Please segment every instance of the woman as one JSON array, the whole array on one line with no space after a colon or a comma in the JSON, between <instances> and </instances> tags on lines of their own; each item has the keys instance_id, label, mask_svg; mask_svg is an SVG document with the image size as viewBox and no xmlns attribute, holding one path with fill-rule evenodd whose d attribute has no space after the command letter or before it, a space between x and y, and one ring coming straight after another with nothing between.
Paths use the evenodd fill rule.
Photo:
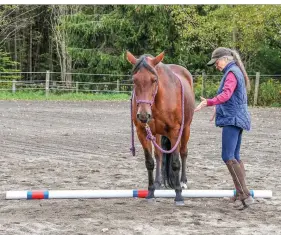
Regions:
<instances>
[{"instance_id":1,"label":"woman","mask_svg":"<svg viewBox=\"0 0 281 235\"><path fill-rule=\"evenodd\" d=\"M195 111L198 111L207 106L215 106L216 126L222 127L222 158L226 165L232 177L236 190L236 196L230 199L234 202L234 207L241 209L255 202L245 183L245 171L243 163L240 159L240 148L243 130L250 130L251 122L247 104L247 88L250 89L250 82L242 62L238 53L235 51L228 48L220 47L213 51L211 59L207 64L209 66L215 65L217 69L223 72L223 76L217 94L214 98L210 99L201 98L201 103L196 107Z\"/></svg>"}]
</instances>

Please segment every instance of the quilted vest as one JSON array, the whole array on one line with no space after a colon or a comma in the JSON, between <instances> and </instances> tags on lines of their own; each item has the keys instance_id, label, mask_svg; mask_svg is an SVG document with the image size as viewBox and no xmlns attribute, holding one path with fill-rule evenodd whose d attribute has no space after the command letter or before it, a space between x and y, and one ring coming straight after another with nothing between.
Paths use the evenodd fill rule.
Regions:
<instances>
[{"instance_id":1,"label":"quilted vest","mask_svg":"<svg viewBox=\"0 0 281 235\"><path fill-rule=\"evenodd\" d=\"M215 125L221 127L231 125L236 126L249 131L251 127L251 119L250 115L248 111L247 98L247 94L244 76L242 72L235 62L231 62L224 68L223 72L224 74L219 87L217 94L220 94L223 90L224 84L228 73L233 72L237 80L237 85L230 99L222 104L216 105L216 118Z\"/></svg>"}]
</instances>

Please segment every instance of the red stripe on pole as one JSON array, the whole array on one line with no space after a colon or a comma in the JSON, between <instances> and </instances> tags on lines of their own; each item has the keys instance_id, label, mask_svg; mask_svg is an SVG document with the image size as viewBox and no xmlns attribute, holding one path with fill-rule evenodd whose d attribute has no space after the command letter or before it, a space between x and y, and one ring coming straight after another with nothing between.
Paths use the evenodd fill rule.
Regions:
<instances>
[{"instance_id":1,"label":"red stripe on pole","mask_svg":"<svg viewBox=\"0 0 281 235\"><path fill-rule=\"evenodd\" d=\"M138 197L141 198L145 198L148 194L148 190L138 190Z\"/></svg>"},{"instance_id":2,"label":"red stripe on pole","mask_svg":"<svg viewBox=\"0 0 281 235\"><path fill-rule=\"evenodd\" d=\"M44 191L35 191L33 192L32 193L32 199L44 199Z\"/></svg>"}]
</instances>

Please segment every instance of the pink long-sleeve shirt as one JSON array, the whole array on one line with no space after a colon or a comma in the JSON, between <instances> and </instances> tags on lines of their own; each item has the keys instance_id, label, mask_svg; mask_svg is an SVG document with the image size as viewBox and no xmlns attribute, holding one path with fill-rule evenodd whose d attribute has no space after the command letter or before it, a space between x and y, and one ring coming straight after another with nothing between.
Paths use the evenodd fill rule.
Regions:
<instances>
[{"instance_id":1,"label":"pink long-sleeve shirt","mask_svg":"<svg viewBox=\"0 0 281 235\"><path fill-rule=\"evenodd\" d=\"M230 99L237 85L237 80L233 72L229 72L227 75L224 85L223 90L220 94L211 99L207 99L207 106L211 106L220 104L224 103Z\"/></svg>"}]
</instances>

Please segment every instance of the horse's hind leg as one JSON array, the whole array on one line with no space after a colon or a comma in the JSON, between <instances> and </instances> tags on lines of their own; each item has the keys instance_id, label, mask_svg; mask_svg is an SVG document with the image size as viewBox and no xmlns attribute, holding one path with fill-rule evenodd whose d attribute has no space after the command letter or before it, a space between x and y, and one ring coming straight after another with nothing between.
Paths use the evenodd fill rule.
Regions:
<instances>
[{"instance_id":1,"label":"horse's hind leg","mask_svg":"<svg viewBox=\"0 0 281 235\"><path fill-rule=\"evenodd\" d=\"M190 136L190 127L188 126L184 128L181 140L180 154L182 163L182 170L181 179L180 183L182 188L185 189L187 188L187 181L186 170L187 168L186 163L188 152L187 144Z\"/></svg>"},{"instance_id":2,"label":"horse's hind leg","mask_svg":"<svg viewBox=\"0 0 281 235\"><path fill-rule=\"evenodd\" d=\"M181 164L180 166L179 151L179 146L178 146L171 155L170 168L171 166L171 174L169 174L170 182L171 186L175 189L176 195L175 200L175 204L179 206L184 205L184 200L182 196L182 189L180 183L180 177L179 179L180 170ZM176 144L177 138L177 134L172 135L175 136L173 139L171 137L171 146L173 146ZM178 133L178 132L179 131L175 132Z\"/></svg>"},{"instance_id":3,"label":"horse's hind leg","mask_svg":"<svg viewBox=\"0 0 281 235\"><path fill-rule=\"evenodd\" d=\"M159 189L161 188L162 180L161 168L162 164L162 153L156 146L154 152L154 153L156 161L156 172L154 186L155 184L155 189ZM161 137L160 135L156 135L156 141L159 146L160 146Z\"/></svg>"}]
</instances>

